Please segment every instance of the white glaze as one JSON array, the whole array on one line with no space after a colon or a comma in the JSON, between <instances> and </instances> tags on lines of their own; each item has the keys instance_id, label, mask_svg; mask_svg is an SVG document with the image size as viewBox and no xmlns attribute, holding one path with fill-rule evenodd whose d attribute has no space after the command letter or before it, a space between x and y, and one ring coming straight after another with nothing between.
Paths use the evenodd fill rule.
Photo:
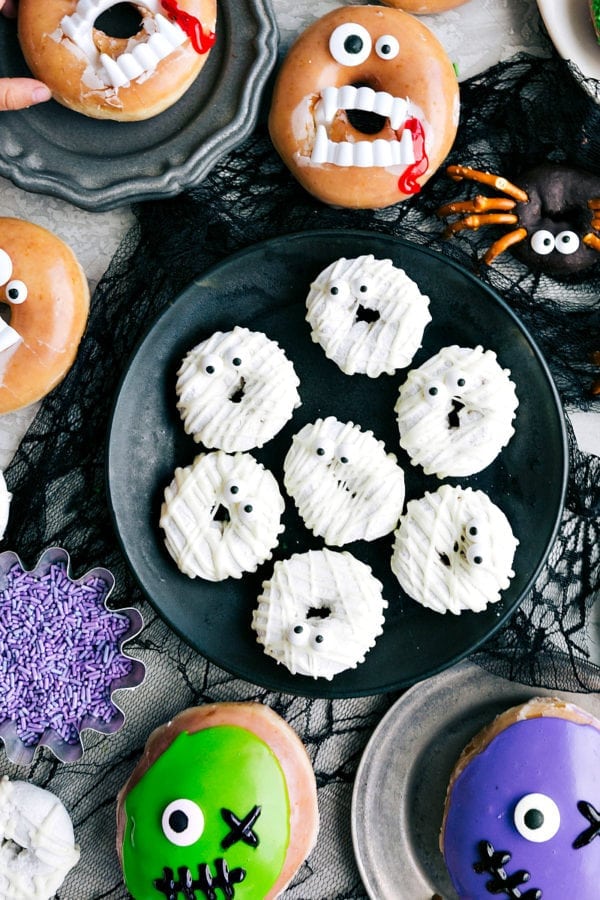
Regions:
<instances>
[{"instance_id":1,"label":"white glaze","mask_svg":"<svg viewBox=\"0 0 600 900\"><path fill-rule=\"evenodd\" d=\"M177 23L171 21L164 15L160 0L140 0L135 4L143 14L140 38L133 38L128 41L127 50L114 59L105 53L100 53L94 42L93 27L98 16L116 4L116 0L78 0L74 12L61 20L59 38L67 37L86 58L92 70L86 77L88 81L96 79L99 86L117 89L128 85L130 81L143 78L154 73L160 61L172 53L187 40L187 36Z\"/></svg>"},{"instance_id":2,"label":"white glaze","mask_svg":"<svg viewBox=\"0 0 600 900\"><path fill-rule=\"evenodd\" d=\"M312 329L312 339L323 347L327 357L333 360L345 374L363 373L375 378L383 373L393 374L395 370L409 365L421 344L425 327L431 320L428 297L421 293L417 285L402 269L395 267L390 259L377 259L371 254L350 259L340 258L323 270L312 283L306 302L307 308L306 318ZM365 321L356 318L365 309L379 317L374 321Z\"/></svg>"},{"instance_id":3,"label":"white glaze","mask_svg":"<svg viewBox=\"0 0 600 900\"><path fill-rule=\"evenodd\" d=\"M0 896L5 900L46 900L54 896L69 871L79 861L79 847L75 845L73 829L70 817L60 800L48 791L24 781L10 781L5 775L0 781Z\"/></svg>"},{"instance_id":4,"label":"white glaze","mask_svg":"<svg viewBox=\"0 0 600 900\"><path fill-rule=\"evenodd\" d=\"M229 455L221 451L198 455L191 466L176 469L172 481L165 491L159 523L164 532L165 544L180 570L191 578L198 577L211 581L220 581L229 577L240 578L244 572L254 572L258 565L269 559L283 529L281 519L284 503L275 477L249 454L241 453ZM220 505L228 510L229 522L214 520ZM233 484L239 489L231 491Z\"/></svg>"},{"instance_id":5,"label":"white glaze","mask_svg":"<svg viewBox=\"0 0 600 900\"><path fill-rule=\"evenodd\" d=\"M13 495L8 490L4 476L4 475L0 470L0 541L3 537L8 523L10 504Z\"/></svg>"},{"instance_id":6,"label":"white glaze","mask_svg":"<svg viewBox=\"0 0 600 900\"><path fill-rule=\"evenodd\" d=\"M192 349L186 356L178 372L176 390L178 397L177 407L183 419L185 430L206 447L222 449L230 452L247 450L261 446L277 434L301 403L297 389L299 381L293 366L277 343L262 333L237 326L232 331L215 333ZM243 379L243 397L240 402L231 402L241 385ZM214 363L215 370L212 375L206 372L206 359ZM234 358L242 361L240 365L233 365Z\"/></svg>"},{"instance_id":7,"label":"white glaze","mask_svg":"<svg viewBox=\"0 0 600 900\"><path fill-rule=\"evenodd\" d=\"M440 478L471 475L487 467L507 444L514 433L513 421L518 404L514 383L509 379L510 371L499 366L495 352L478 346L472 349L454 345L442 349L418 368L410 371L401 387L395 407L400 435L400 446L407 451L413 464L422 466L426 474L435 474ZM456 400L463 407L457 412L459 425L453 425L449 418ZM464 385L457 384L463 378Z\"/></svg>"},{"instance_id":8,"label":"white glaze","mask_svg":"<svg viewBox=\"0 0 600 900\"><path fill-rule=\"evenodd\" d=\"M386 452L384 443L376 439L371 431L363 431L351 422L344 423L331 416L305 425L293 438L292 445L284 460L284 486L294 500L306 526L316 535L322 536L328 545L339 546L357 540L371 541L393 531L398 521L404 504L404 473L397 463L395 456Z\"/></svg>"},{"instance_id":9,"label":"white glaze","mask_svg":"<svg viewBox=\"0 0 600 900\"><path fill-rule=\"evenodd\" d=\"M464 610L479 612L500 599L500 591L507 588L514 573L512 565L518 542L504 513L481 491L444 484L434 493L426 492L423 498L409 501L396 533L391 563L392 569L404 591L417 602L440 613L450 612L456 614ZM469 551L475 546L477 550L478 563ZM475 523L478 534L470 535L470 528Z\"/></svg>"},{"instance_id":10,"label":"white glaze","mask_svg":"<svg viewBox=\"0 0 600 900\"><path fill-rule=\"evenodd\" d=\"M311 550L276 563L270 580L264 581L251 624L267 654L286 667L291 673L331 680L338 672L357 667L382 631L384 620L383 610L388 606L382 595L382 585L373 575L370 568L346 551L333 551L326 548L320 551ZM315 609L330 610L327 618L307 617L308 612ZM296 635L295 628L302 630Z\"/></svg>"}]
</instances>

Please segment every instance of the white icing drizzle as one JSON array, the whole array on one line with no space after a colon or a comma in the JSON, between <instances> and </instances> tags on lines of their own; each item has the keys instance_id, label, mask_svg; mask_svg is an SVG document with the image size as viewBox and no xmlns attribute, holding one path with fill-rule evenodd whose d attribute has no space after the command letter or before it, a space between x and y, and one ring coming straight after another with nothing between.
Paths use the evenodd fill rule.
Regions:
<instances>
[{"instance_id":1,"label":"white icing drizzle","mask_svg":"<svg viewBox=\"0 0 600 900\"><path fill-rule=\"evenodd\" d=\"M181 28L162 14L161 0L141 0L135 5L147 11L142 20L142 38L129 40L127 51L114 58L99 51L94 42L93 27L98 16L116 4L114 0L78 0L74 12L61 19L59 37L67 37L86 58L92 69L92 75L102 87L118 89L126 86L133 80L144 78L155 72L159 63L187 41L187 36Z\"/></svg>"},{"instance_id":2,"label":"white icing drizzle","mask_svg":"<svg viewBox=\"0 0 600 900\"><path fill-rule=\"evenodd\" d=\"M400 435L400 446L408 452L413 465L421 465L426 474L435 474L440 478L471 475L482 470L492 462L514 434L513 421L518 404L514 383L509 379L510 371L500 367L494 352L478 346L473 349L454 345L442 349L418 368L410 371L400 390L395 407Z\"/></svg>"},{"instance_id":3,"label":"white icing drizzle","mask_svg":"<svg viewBox=\"0 0 600 900\"><path fill-rule=\"evenodd\" d=\"M220 581L229 577L240 578L244 572L254 572L258 565L269 559L283 529L281 519L284 503L275 477L249 454L241 453L229 455L221 451L198 455L190 467L176 469L172 481L165 491L159 523L164 532L165 544L180 570L191 578L200 577L210 581ZM220 505L228 510L229 522L215 519ZM231 485L239 488L234 493Z\"/></svg>"},{"instance_id":4,"label":"white icing drizzle","mask_svg":"<svg viewBox=\"0 0 600 900\"><path fill-rule=\"evenodd\" d=\"M346 551L333 551L325 548L319 551L312 550L275 563L271 579L264 582L253 617L252 626L267 654L288 668L291 673L330 680L338 673L357 666L382 632L384 620L383 610L388 606L382 595L382 585L373 575L370 568ZM327 618L307 617L311 609L330 610Z\"/></svg>"},{"instance_id":5,"label":"white icing drizzle","mask_svg":"<svg viewBox=\"0 0 600 900\"><path fill-rule=\"evenodd\" d=\"M390 374L409 365L421 344L425 327L431 320L428 297L421 293L417 285L402 269L395 267L390 259L377 259L370 254L351 259L340 258L323 270L312 283L306 302L307 308L306 318L312 329L312 339L323 347L327 357L331 359L347 374L363 373L376 378L384 372ZM363 311L369 311L372 321L366 321L361 318Z\"/></svg>"},{"instance_id":6,"label":"white icing drizzle","mask_svg":"<svg viewBox=\"0 0 600 900\"><path fill-rule=\"evenodd\" d=\"M248 450L262 445L278 433L301 403L297 389L299 381L293 366L277 343L264 334L238 326L229 332L217 332L191 350L186 356L179 370L176 388L178 399L177 407L183 419L185 430L206 447L223 449L229 452ZM213 373L208 373L203 365L207 357L220 362ZM242 387L244 397L235 403L235 394ZM238 365L233 365L233 360L241 360Z\"/></svg>"},{"instance_id":7,"label":"white icing drizzle","mask_svg":"<svg viewBox=\"0 0 600 900\"><path fill-rule=\"evenodd\" d=\"M13 264L10 255L4 250L0 248L0 286L5 287L5 294L7 302L18 303L22 303L26 298L26 288L21 281L11 281L13 273ZM8 350L15 349L17 345L21 343L22 338L15 329L2 319L0 319L0 354ZM17 294L19 296L11 297L10 292L11 286L18 285Z\"/></svg>"},{"instance_id":8,"label":"white icing drizzle","mask_svg":"<svg viewBox=\"0 0 600 900\"><path fill-rule=\"evenodd\" d=\"M10 504L13 495L8 491L4 475L0 470L0 540L3 537L8 523Z\"/></svg>"},{"instance_id":9,"label":"white icing drizzle","mask_svg":"<svg viewBox=\"0 0 600 900\"><path fill-rule=\"evenodd\" d=\"M71 820L65 808L59 799L48 791L24 781L9 781L5 775L0 781L0 896L6 900L47 900L55 895L68 872L79 860L79 848L75 843Z\"/></svg>"},{"instance_id":10,"label":"white icing drizzle","mask_svg":"<svg viewBox=\"0 0 600 900\"><path fill-rule=\"evenodd\" d=\"M315 135L310 160L313 165L331 164L341 167L386 167L412 165L415 161L413 140L410 130L403 130L399 137L388 139L378 138L374 140L335 141L329 137L329 129L340 110L357 110L376 113L388 119L391 129L398 132L410 115L423 120L422 112L407 98L396 97L386 91L376 91L367 86L356 87L351 85L338 86L327 86L321 90L314 112Z\"/></svg>"},{"instance_id":11,"label":"white icing drizzle","mask_svg":"<svg viewBox=\"0 0 600 900\"><path fill-rule=\"evenodd\" d=\"M357 540L374 540L392 531L398 522L404 503L404 473L397 463L395 455L386 453L384 443L376 439L371 431L364 431L351 422L341 422L332 416L305 425L295 436L284 461L284 487L293 498L306 525L315 535L322 536L328 545L339 546Z\"/></svg>"},{"instance_id":12,"label":"white icing drizzle","mask_svg":"<svg viewBox=\"0 0 600 900\"><path fill-rule=\"evenodd\" d=\"M423 498L409 501L396 533L391 563L392 569L404 591L417 602L440 613L450 612L456 614L464 610L478 612L500 599L500 591L506 589L514 573L512 565L518 542L504 513L481 491L444 484L434 493L426 492ZM477 535L471 534L469 526L477 521ZM477 547L477 554L468 553L473 546Z\"/></svg>"}]
</instances>

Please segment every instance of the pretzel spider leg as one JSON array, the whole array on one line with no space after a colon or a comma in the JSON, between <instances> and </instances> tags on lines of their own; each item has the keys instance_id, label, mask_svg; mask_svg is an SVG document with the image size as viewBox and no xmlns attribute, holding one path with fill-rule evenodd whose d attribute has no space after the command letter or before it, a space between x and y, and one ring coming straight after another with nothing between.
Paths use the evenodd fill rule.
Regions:
<instances>
[{"instance_id":1,"label":"pretzel spider leg","mask_svg":"<svg viewBox=\"0 0 600 900\"><path fill-rule=\"evenodd\" d=\"M484 255L483 260L489 266L494 259L513 245L522 241L527 237L527 230L524 228L518 228L506 234L494 242Z\"/></svg>"},{"instance_id":2,"label":"pretzel spider leg","mask_svg":"<svg viewBox=\"0 0 600 900\"><path fill-rule=\"evenodd\" d=\"M502 176L487 172L483 172L466 166L458 165L449 165L446 170L448 174L453 180L458 181L465 179L488 185L520 202L528 202L529 198L528 194L523 190L506 179Z\"/></svg>"},{"instance_id":3,"label":"pretzel spider leg","mask_svg":"<svg viewBox=\"0 0 600 900\"><path fill-rule=\"evenodd\" d=\"M491 211L502 211L514 209L516 201L509 198L492 198L481 195L477 195L473 199L464 201L453 201L441 207L437 210L437 216L444 218L453 214L474 212L475 213Z\"/></svg>"},{"instance_id":4,"label":"pretzel spider leg","mask_svg":"<svg viewBox=\"0 0 600 900\"><path fill-rule=\"evenodd\" d=\"M476 230L483 225L514 224L518 224L518 217L512 213L505 213L498 212L480 215L476 214L470 214L463 217L452 223L448 223L443 236L448 237L464 229Z\"/></svg>"}]
</instances>

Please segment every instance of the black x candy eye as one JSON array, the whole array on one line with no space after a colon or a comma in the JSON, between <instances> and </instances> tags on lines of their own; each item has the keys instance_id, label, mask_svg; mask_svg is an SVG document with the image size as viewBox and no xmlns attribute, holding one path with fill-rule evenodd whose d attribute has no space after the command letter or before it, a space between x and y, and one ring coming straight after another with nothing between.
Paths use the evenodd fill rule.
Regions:
<instances>
[{"instance_id":1,"label":"black x candy eye","mask_svg":"<svg viewBox=\"0 0 600 900\"><path fill-rule=\"evenodd\" d=\"M252 847L257 847L259 843L259 836L252 830L261 813L261 807L255 805L246 816L240 820L232 811L225 808L221 808L221 814L230 831L221 842L222 849L227 849L237 842L241 841Z\"/></svg>"},{"instance_id":2,"label":"black x candy eye","mask_svg":"<svg viewBox=\"0 0 600 900\"><path fill-rule=\"evenodd\" d=\"M578 801L577 806L580 813L587 819L590 824L575 840L573 844L574 849L579 849L590 844L593 839L600 836L600 811L596 810L592 805L586 801Z\"/></svg>"}]
</instances>

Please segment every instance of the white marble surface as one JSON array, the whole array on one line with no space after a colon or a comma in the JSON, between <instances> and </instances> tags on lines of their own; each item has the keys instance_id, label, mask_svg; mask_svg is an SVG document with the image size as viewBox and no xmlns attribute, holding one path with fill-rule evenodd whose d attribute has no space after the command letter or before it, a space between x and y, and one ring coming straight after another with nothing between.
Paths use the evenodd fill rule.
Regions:
<instances>
[{"instance_id":1,"label":"white marble surface","mask_svg":"<svg viewBox=\"0 0 600 900\"><path fill-rule=\"evenodd\" d=\"M465 5L441 14L425 16L421 19L439 38L457 67L461 80L476 74L499 60L508 58L521 50L541 55L548 52L549 42L535 0L470 0ZM38 223L55 232L73 248L84 268L93 291L132 220L129 207L102 213L85 212L61 200L25 192L0 177L0 216L16 216ZM272 0L281 32L281 53L285 51L295 36L315 18L340 5L340 0L318 0L305 4L290 0ZM0 469L6 468L37 408L33 407L0 417ZM580 445L583 450L600 454L600 412L584 414L577 413L572 417Z\"/></svg>"}]
</instances>

